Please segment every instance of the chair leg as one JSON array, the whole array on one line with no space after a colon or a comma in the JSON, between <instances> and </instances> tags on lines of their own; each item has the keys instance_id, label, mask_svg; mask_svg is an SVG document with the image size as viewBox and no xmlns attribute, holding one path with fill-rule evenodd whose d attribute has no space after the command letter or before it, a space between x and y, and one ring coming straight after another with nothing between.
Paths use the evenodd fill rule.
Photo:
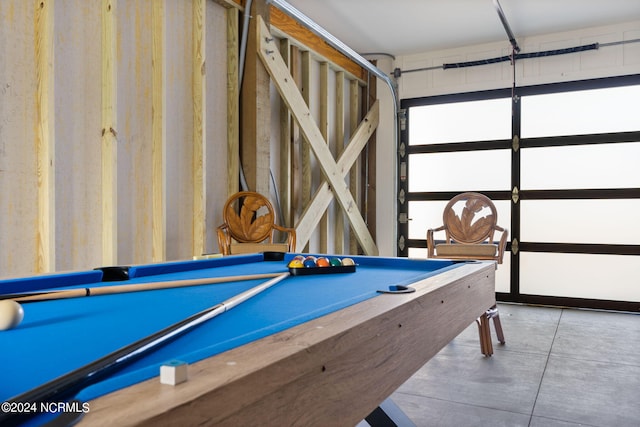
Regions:
<instances>
[{"instance_id":1,"label":"chair leg","mask_svg":"<svg viewBox=\"0 0 640 427\"><path fill-rule=\"evenodd\" d=\"M498 310L497 306L494 306L489 309L486 314L487 314L488 318L493 319L495 329L498 340L501 344L505 344L505 340L504 335L502 328Z\"/></svg>"},{"instance_id":2,"label":"chair leg","mask_svg":"<svg viewBox=\"0 0 640 427\"><path fill-rule=\"evenodd\" d=\"M481 351L484 356L491 356L493 353L493 349L490 326L490 321L492 318L498 340L502 344L506 344L497 306L494 306L487 310L481 317L476 320L478 326Z\"/></svg>"},{"instance_id":3,"label":"chair leg","mask_svg":"<svg viewBox=\"0 0 640 427\"><path fill-rule=\"evenodd\" d=\"M491 339L489 318L487 313L483 313L480 318L476 319L476 322L478 326L480 342L481 351L484 356L490 357L493 353L493 348Z\"/></svg>"}]
</instances>

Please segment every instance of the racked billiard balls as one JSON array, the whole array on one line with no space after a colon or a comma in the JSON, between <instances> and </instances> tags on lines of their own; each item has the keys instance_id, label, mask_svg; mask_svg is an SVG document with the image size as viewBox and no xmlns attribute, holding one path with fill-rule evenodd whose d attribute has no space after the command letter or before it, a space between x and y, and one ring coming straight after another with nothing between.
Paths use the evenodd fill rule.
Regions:
<instances>
[{"instance_id":1,"label":"racked billiard balls","mask_svg":"<svg viewBox=\"0 0 640 427\"><path fill-rule=\"evenodd\" d=\"M312 257L308 257L303 261L304 267L311 268L316 267L316 262L315 258Z\"/></svg>"},{"instance_id":2,"label":"racked billiard balls","mask_svg":"<svg viewBox=\"0 0 640 427\"><path fill-rule=\"evenodd\" d=\"M295 259L295 258L289 262L288 267L291 268L303 268L304 266L303 261L299 259Z\"/></svg>"},{"instance_id":3,"label":"racked billiard balls","mask_svg":"<svg viewBox=\"0 0 640 427\"><path fill-rule=\"evenodd\" d=\"M316 261L316 266L319 267L326 267L330 266L330 263L328 258L324 257L319 257Z\"/></svg>"}]
</instances>

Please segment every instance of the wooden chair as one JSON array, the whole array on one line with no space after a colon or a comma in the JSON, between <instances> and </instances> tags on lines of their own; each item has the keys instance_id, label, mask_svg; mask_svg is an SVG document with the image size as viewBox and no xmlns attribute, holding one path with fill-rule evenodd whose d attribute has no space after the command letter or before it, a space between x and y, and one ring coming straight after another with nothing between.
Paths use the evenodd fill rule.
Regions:
<instances>
[{"instance_id":1,"label":"wooden chair","mask_svg":"<svg viewBox=\"0 0 640 427\"><path fill-rule=\"evenodd\" d=\"M507 241L508 231L497 225L497 211L492 201L484 195L479 193L467 192L456 196L448 202L443 213L443 225L427 231L428 258L443 258L457 260L494 260L498 264L502 264ZM481 350L484 355L489 356L493 353L489 323L492 318L498 339L501 344L505 343L504 337L497 307L493 306L482 315L477 321L480 337ZM435 243L434 234L443 230L445 234L445 240L441 243ZM499 240L495 241L496 233L500 235Z\"/></svg>"},{"instance_id":2,"label":"wooden chair","mask_svg":"<svg viewBox=\"0 0 640 427\"><path fill-rule=\"evenodd\" d=\"M226 201L223 212L223 224L217 228L219 250L225 255L270 251L289 252L294 251L296 235L294 229L280 226L276 223L276 216L272 205L267 198L256 192L243 191L235 194ZM276 232L283 232L287 240L283 243L275 243Z\"/></svg>"}]
</instances>

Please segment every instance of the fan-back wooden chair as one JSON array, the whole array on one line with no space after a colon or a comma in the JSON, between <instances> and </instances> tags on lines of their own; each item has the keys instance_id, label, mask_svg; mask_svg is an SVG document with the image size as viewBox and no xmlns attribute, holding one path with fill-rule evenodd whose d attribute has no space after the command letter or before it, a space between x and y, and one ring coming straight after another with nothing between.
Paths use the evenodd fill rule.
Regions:
<instances>
[{"instance_id":1,"label":"fan-back wooden chair","mask_svg":"<svg viewBox=\"0 0 640 427\"><path fill-rule=\"evenodd\" d=\"M471 192L466 192L458 195L451 199L446 206L443 213L443 225L427 231L428 258L443 258L457 260L494 260L498 264L502 264L507 241L508 231L497 225L497 211L493 202L483 194ZM489 356L493 353L489 323L492 318L498 339L501 344L505 343L504 337L497 307L493 306L486 311L477 321L479 330L481 350L484 355ZM444 231L445 235L445 242L436 242L434 234ZM495 239L499 233L499 240Z\"/></svg>"},{"instance_id":2,"label":"fan-back wooden chair","mask_svg":"<svg viewBox=\"0 0 640 427\"><path fill-rule=\"evenodd\" d=\"M291 252L295 249L296 234L294 229L281 226L276 223L276 216L272 205L267 198L256 192L243 191L235 194L226 201L223 211L223 224L217 228L219 250L225 255L270 251L285 252ZM275 242L276 232L282 232L287 240L283 243Z\"/></svg>"}]
</instances>

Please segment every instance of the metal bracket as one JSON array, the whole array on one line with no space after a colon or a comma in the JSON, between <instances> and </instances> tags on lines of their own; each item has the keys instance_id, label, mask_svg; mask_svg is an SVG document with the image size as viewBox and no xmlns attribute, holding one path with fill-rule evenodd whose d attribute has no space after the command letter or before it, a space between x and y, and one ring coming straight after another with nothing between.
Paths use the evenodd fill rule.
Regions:
<instances>
[{"instance_id":1,"label":"metal bracket","mask_svg":"<svg viewBox=\"0 0 640 427\"><path fill-rule=\"evenodd\" d=\"M519 139L518 135L514 135L512 139L512 148L514 152L517 152L519 149Z\"/></svg>"}]
</instances>

